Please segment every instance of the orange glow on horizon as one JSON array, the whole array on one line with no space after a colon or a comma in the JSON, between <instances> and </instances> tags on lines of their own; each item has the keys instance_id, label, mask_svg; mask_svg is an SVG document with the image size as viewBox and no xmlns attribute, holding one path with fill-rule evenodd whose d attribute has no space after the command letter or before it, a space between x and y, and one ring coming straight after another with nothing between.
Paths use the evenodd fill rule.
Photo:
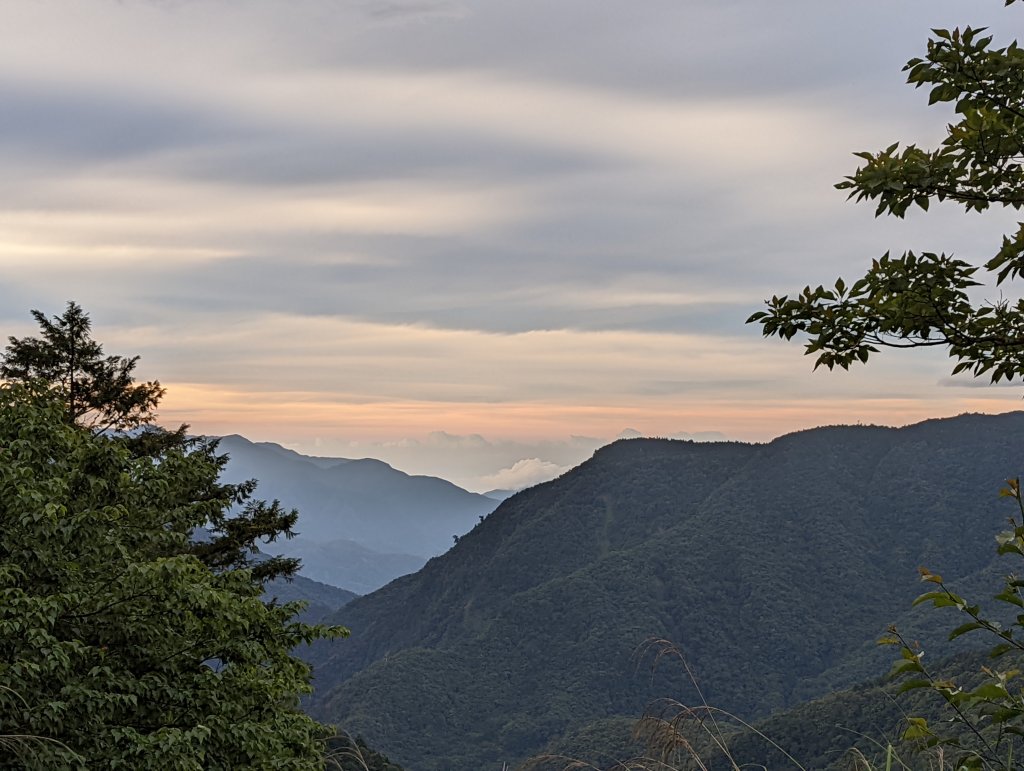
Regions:
<instances>
[{"instance_id":1,"label":"orange glow on horizon","mask_svg":"<svg viewBox=\"0 0 1024 771\"><path fill-rule=\"evenodd\" d=\"M651 436L718 431L730 439L745 441L767 441L790 432L825 425L860 423L897 426L969 412L1003 413L1022 407L1015 390L958 397L954 392L931 399L859 398L814 398L774 397L758 401L727 399L689 403L684 399L655 398L636 403L583 404L530 402L348 401L300 392L250 392L211 385L171 383L158 418L165 425L188 423L195 432L216 435L238 433L258 441L299 442L327 437L346 441L393 441L443 431L454 434L479 434L488 438L526 441L561 440L573 435L612 439L627 427Z\"/></svg>"}]
</instances>

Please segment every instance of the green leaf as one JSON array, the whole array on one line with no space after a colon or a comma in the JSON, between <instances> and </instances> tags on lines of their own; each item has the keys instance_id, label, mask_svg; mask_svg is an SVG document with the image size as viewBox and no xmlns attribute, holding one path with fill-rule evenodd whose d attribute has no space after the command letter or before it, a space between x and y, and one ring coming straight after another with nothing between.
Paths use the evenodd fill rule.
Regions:
<instances>
[{"instance_id":1,"label":"green leaf","mask_svg":"<svg viewBox=\"0 0 1024 771\"><path fill-rule=\"evenodd\" d=\"M913 679L901 683L897 691L901 693L912 690L924 688L930 688L932 685L931 681L927 679Z\"/></svg>"},{"instance_id":2,"label":"green leaf","mask_svg":"<svg viewBox=\"0 0 1024 771\"><path fill-rule=\"evenodd\" d=\"M955 628L948 636L948 640L953 640L962 635L968 632L983 628L984 628L983 624L976 622L969 622Z\"/></svg>"},{"instance_id":3,"label":"green leaf","mask_svg":"<svg viewBox=\"0 0 1024 771\"><path fill-rule=\"evenodd\" d=\"M903 740L913 740L927 737L932 735L932 733L926 719L918 717L908 717L906 720L908 724L902 735Z\"/></svg>"}]
</instances>

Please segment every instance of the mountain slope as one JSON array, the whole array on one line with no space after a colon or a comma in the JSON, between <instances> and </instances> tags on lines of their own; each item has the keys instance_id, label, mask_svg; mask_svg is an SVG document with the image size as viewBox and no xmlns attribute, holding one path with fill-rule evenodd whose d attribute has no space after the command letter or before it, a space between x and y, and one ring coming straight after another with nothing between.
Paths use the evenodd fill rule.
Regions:
<instances>
[{"instance_id":1,"label":"mountain slope","mask_svg":"<svg viewBox=\"0 0 1024 771\"><path fill-rule=\"evenodd\" d=\"M373 551L350 539L318 540L300 536L270 547L279 552L293 554L301 558L301 574L313 580L342 584L354 593L364 594L374 591L397 577L415 572L425 564L427 558L406 554L392 554Z\"/></svg>"},{"instance_id":2,"label":"mountain slope","mask_svg":"<svg viewBox=\"0 0 1024 771\"><path fill-rule=\"evenodd\" d=\"M1024 413L1001 416L970 415L898 429L878 427L831 427L791 434L766 445L628 439L598 450L591 460L559 479L512 496L443 556L371 595L356 599L331 619L352 628L352 638L314 649L318 691L312 708L317 715L359 733L411 769L473 769L523 758L564 732L598 718L637 715L657 696L696 699L684 676L664 669L653 675L636 653L651 636L678 642L711 703L752 718L879 673L863 648L907 607L917 592L916 567L923 562L950 578L980 571L992 560L992 537L1008 513L998 508L997 491L1003 479L1016 473Z\"/></svg>"},{"instance_id":3,"label":"mountain slope","mask_svg":"<svg viewBox=\"0 0 1024 771\"><path fill-rule=\"evenodd\" d=\"M658 749L674 746L673 767L728 771L741 768L835 771L885 767L887 748L891 744L899 760L892 767L926 770L938 768L935 749L901 739L909 716L923 717L946 736L957 735L968 748L978 746L965 726L949 722L953 712L943 698L930 689L900 690L902 680L883 677L826 695L776 713L749 726L739 725L728 716L717 712L714 720L696 721L669 699L653 704L644 719L604 719L585 725L551 743L531 769L538 771L565 771L567 757L588 763L586 768L622 771L622 761L641 757L661 759ZM985 652L970 652L930 664L937 676L948 677L971 673L963 682L978 685L982 668L993 664ZM1016 662L1003 658L1000 667L1020 666L1019 655ZM1016 740L1013 755L1019 758L1022 741ZM868 759L870 765L854 761L857 753ZM653 761L647 767L660 767Z\"/></svg>"},{"instance_id":4,"label":"mountain slope","mask_svg":"<svg viewBox=\"0 0 1024 771\"><path fill-rule=\"evenodd\" d=\"M465 533L499 504L492 499L466 491L439 478L407 475L382 462L370 459L352 460L308 457L271 443L255 443L236 435L221 438L220 449L230 456L223 478L232 483L255 477L259 482L258 497L279 500L287 507L299 509L298 537L262 546L268 553L296 555L304 560L304 576L361 592L371 591L397 576L416 571L429 557L442 553L452 545L454 535Z\"/></svg>"},{"instance_id":5,"label":"mountain slope","mask_svg":"<svg viewBox=\"0 0 1024 771\"><path fill-rule=\"evenodd\" d=\"M265 598L274 600L280 603L303 601L309 604L298 618L309 623L317 623L359 595L355 593L297 575L289 579L277 578L268 583L265 588Z\"/></svg>"},{"instance_id":6,"label":"mountain slope","mask_svg":"<svg viewBox=\"0 0 1024 771\"><path fill-rule=\"evenodd\" d=\"M307 606L300 615L301 619L310 623L316 623L360 595L354 592L314 580L300 574L287 578L278 577L271 580L264 586L264 599L282 603L297 601L307 602ZM205 542L211 538L210 532L200 527L192 533L195 540ZM270 559L269 555L258 551L254 556L254 560L258 562Z\"/></svg>"}]
</instances>

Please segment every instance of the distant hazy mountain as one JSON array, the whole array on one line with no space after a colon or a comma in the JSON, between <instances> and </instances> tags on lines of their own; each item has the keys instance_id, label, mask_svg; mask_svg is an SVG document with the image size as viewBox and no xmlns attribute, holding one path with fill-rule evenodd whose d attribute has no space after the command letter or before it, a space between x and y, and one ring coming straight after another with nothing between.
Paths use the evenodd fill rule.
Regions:
<instances>
[{"instance_id":1,"label":"distant hazy mountain","mask_svg":"<svg viewBox=\"0 0 1024 771\"><path fill-rule=\"evenodd\" d=\"M465 533L496 507L495 500L463 490L448 481L432 477L410 476L378 460L307 457L272 443L254 443L238 435L223 437L219 447L231 457L224 474L225 481L236 482L251 478L258 479L257 497L280 500L285 507L299 509L298 538L267 545L263 549L274 554L286 553L302 558L304 576L358 592L369 592L398 576L417 570L429 558L440 554L453 545L453 536Z\"/></svg>"},{"instance_id":2,"label":"distant hazy mountain","mask_svg":"<svg viewBox=\"0 0 1024 771\"><path fill-rule=\"evenodd\" d=\"M307 606L299 618L310 623L316 623L337 610L357 596L355 593L297 575L290 580L278 578L268 583L265 589L266 600L275 599L281 603L299 600L307 602Z\"/></svg>"},{"instance_id":3,"label":"distant hazy mountain","mask_svg":"<svg viewBox=\"0 0 1024 771\"><path fill-rule=\"evenodd\" d=\"M970 415L897 429L867 426L822 428L784 436L766 445L634 439L616 442L561 478L514 495L423 570L349 603L330 619L352 628L351 638L313 649L317 686L313 714L357 734L416 771L501 768L597 721L636 718L657 697L698 698L683 671L665 662L655 675L642 653L645 641L655 636L677 642L710 703L751 719L886 672L893 652L872 645L889 622L903 617L920 588L916 568L923 563L957 584L995 573L993 537L1012 513L997 495L1004 480L1021 472L1024 412L997 416ZM910 617L927 642L927 624Z\"/></svg>"},{"instance_id":4,"label":"distant hazy mountain","mask_svg":"<svg viewBox=\"0 0 1024 771\"><path fill-rule=\"evenodd\" d=\"M276 578L265 585L265 599L269 600L274 599L281 603L300 600L308 603L307 607L300 616L305 621L316 622L338 609L359 595L357 593L315 580L303 575L295 575L288 579ZM198 528L193 533L193 540L207 542L211 537L209 531L203 528ZM271 558L265 552L258 552L254 558L257 562Z\"/></svg>"},{"instance_id":5,"label":"distant hazy mountain","mask_svg":"<svg viewBox=\"0 0 1024 771\"><path fill-rule=\"evenodd\" d=\"M483 493L484 496L499 502L506 500L517 492L517 490L501 489L494 489Z\"/></svg>"},{"instance_id":6,"label":"distant hazy mountain","mask_svg":"<svg viewBox=\"0 0 1024 771\"><path fill-rule=\"evenodd\" d=\"M420 556L404 554L387 554L370 550L352 540L342 539L321 541L298 536L294 539L269 547L302 557L301 574L315 580L343 586L358 594L364 594L374 591L399 576L417 572L427 560Z\"/></svg>"}]
</instances>

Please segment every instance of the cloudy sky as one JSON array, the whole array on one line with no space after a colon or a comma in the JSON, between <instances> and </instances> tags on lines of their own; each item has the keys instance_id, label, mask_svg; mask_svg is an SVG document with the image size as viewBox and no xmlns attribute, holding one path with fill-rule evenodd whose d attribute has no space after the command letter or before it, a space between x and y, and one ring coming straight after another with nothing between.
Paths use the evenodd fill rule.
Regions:
<instances>
[{"instance_id":1,"label":"cloudy sky","mask_svg":"<svg viewBox=\"0 0 1024 771\"><path fill-rule=\"evenodd\" d=\"M1020 391L947 380L950 365L941 354L888 354L854 373L813 373L798 344L763 339L743 321L767 296L854 275L885 250L928 249L984 259L1012 220L1003 213L969 217L944 206L901 222L874 219L872 206L850 204L831 186L856 167L852 151L882 147L897 139L934 145L949 114L903 83L902 64L922 50L929 27L988 24L1006 40L1021 13L1000 1L634 0L14 0L0 4L0 320L4 334L31 334L30 307L58 314L70 298L84 305L109 353L141 354L140 374L169 386L161 420L216 434L237 433L318 454L381 457L410 472L441 474L474 489L536 481L577 462L627 428L643 434L764 440L795 429L836 422L902 423L969 410L999 412L1020 408Z\"/></svg>"}]
</instances>

